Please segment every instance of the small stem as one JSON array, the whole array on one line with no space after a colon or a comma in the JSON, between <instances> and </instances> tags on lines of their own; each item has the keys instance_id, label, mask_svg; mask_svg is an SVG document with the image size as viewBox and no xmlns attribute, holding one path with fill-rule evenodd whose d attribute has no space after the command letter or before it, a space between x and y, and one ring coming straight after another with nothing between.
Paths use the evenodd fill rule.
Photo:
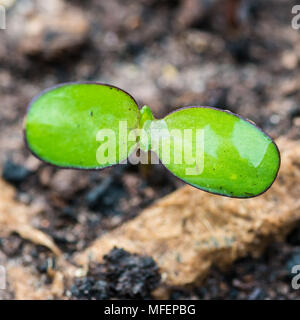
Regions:
<instances>
[{"instance_id":1,"label":"small stem","mask_svg":"<svg viewBox=\"0 0 300 320\"><path fill-rule=\"evenodd\" d=\"M145 106L141 109L140 114L139 127L142 131L142 135L140 141L139 139L141 149L146 152L151 148L151 136L150 127L154 118L152 112L148 106Z\"/></svg>"},{"instance_id":2,"label":"small stem","mask_svg":"<svg viewBox=\"0 0 300 320\"><path fill-rule=\"evenodd\" d=\"M139 128L143 129L145 124L147 121L151 121L155 118L154 117L151 110L148 106L144 105L142 109L141 108L140 115Z\"/></svg>"},{"instance_id":3,"label":"small stem","mask_svg":"<svg viewBox=\"0 0 300 320\"><path fill-rule=\"evenodd\" d=\"M149 139L151 139L149 130L151 123L154 119L153 113L149 107L145 105L141 110L140 113L139 129L144 129L148 136L147 142L148 140L148 145L140 145L140 148L147 152L148 161L146 162L149 164L140 164L139 168L141 173L144 178L148 179L151 174L152 169L150 165L149 166L150 161L149 160L151 157L150 146L151 148L151 142Z\"/></svg>"}]
</instances>

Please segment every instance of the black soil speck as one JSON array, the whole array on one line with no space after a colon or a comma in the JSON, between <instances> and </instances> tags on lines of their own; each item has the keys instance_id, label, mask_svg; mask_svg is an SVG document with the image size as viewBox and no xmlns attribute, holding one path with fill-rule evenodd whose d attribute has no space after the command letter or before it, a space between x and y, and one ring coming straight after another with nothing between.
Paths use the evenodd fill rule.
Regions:
<instances>
[{"instance_id":1,"label":"black soil speck","mask_svg":"<svg viewBox=\"0 0 300 320\"><path fill-rule=\"evenodd\" d=\"M31 173L31 171L19 164L17 164L10 160L7 160L4 164L2 175L3 179L13 184L18 184L24 181Z\"/></svg>"},{"instance_id":2,"label":"black soil speck","mask_svg":"<svg viewBox=\"0 0 300 320\"><path fill-rule=\"evenodd\" d=\"M99 211L105 215L109 215L112 213L119 213L118 207L121 199L125 197L126 193L123 184L117 179L115 179L111 176L110 175L93 188L86 193L85 199L87 203L88 208L95 211Z\"/></svg>"},{"instance_id":3,"label":"black soil speck","mask_svg":"<svg viewBox=\"0 0 300 320\"><path fill-rule=\"evenodd\" d=\"M99 300L115 298L126 299L151 299L151 293L158 285L160 281L160 276L157 265L151 257L145 256L140 256L136 254L131 254L122 249L114 247L104 258L104 263L91 265L87 277L75 280L75 282L71 288L71 294L74 299L95 300Z\"/></svg>"}]
</instances>

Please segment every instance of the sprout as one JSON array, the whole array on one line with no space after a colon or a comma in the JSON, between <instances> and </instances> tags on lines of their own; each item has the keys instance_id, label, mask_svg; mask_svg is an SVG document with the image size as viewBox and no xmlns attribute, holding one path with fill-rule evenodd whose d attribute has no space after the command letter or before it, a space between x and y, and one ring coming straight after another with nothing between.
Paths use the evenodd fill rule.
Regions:
<instances>
[{"instance_id":1,"label":"sprout","mask_svg":"<svg viewBox=\"0 0 300 320\"><path fill-rule=\"evenodd\" d=\"M129 161L133 163L143 163L145 157L140 156L137 150L155 153L166 168L176 176L191 185L205 191L221 195L240 198L247 198L259 195L267 190L275 180L280 164L280 156L277 146L269 136L251 122L230 112L208 107L188 107L179 109L160 120L155 119L149 107L144 106L140 111L134 98L122 90L113 86L89 82L63 84L45 91L31 101L25 123L25 140L32 153L46 162L61 167L79 169L100 169ZM151 162L156 163L155 158L151 157Z\"/></svg>"}]
</instances>

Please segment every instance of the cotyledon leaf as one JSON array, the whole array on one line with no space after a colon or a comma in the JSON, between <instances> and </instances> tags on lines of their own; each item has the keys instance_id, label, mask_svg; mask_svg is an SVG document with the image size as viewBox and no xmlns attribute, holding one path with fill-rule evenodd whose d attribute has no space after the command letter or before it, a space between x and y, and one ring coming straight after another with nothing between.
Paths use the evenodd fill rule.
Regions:
<instances>
[{"instance_id":1,"label":"cotyledon leaf","mask_svg":"<svg viewBox=\"0 0 300 320\"><path fill-rule=\"evenodd\" d=\"M25 122L25 138L28 146L35 155L47 162L57 166L82 169L99 169L122 162L127 159L136 146L137 139L135 135L128 138L135 129L143 129L144 133L139 141L140 148L145 151L151 150L156 152L165 166L175 175L189 184L206 191L226 196L245 198L256 196L267 190L275 180L280 164L280 156L276 145L271 138L252 123L230 112L207 107L192 107L180 109L159 120L154 119L151 110L146 106L139 112L136 102L130 95L120 89L112 86L88 82L90 83L68 83L46 90L31 102Z\"/></svg>"},{"instance_id":2,"label":"cotyledon leaf","mask_svg":"<svg viewBox=\"0 0 300 320\"><path fill-rule=\"evenodd\" d=\"M163 164L175 175L184 181L196 187L209 192L232 197L247 198L259 195L268 189L276 178L280 163L280 155L276 145L269 136L252 123L230 112L207 107L186 107L172 113L161 120L157 120L154 126L164 132L157 136L152 133L151 149L158 154Z\"/></svg>"},{"instance_id":3,"label":"cotyledon leaf","mask_svg":"<svg viewBox=\"0 0 300 320\"><path fill-rule=\"evenodd\" d=\"M34 154L43 160L56 166L83 169L99 169L122 162L128 158L131 148L135 146L135 141L125 141L121 139L130 131L138 127L139 117L139 111L135 100L128 94L122 90L112 86L88 82L86 83L67 83L47 90L32 100L25 122L25 138L28 146ZM102 163L98 157L101 145L106 142L104 137L100 134L101 130L115 136L110 142L110 146L114 149L111 153L107 151L103 151ZM120 123L126 123L125 134L120 132Z\"/></svg>"}]
</instances>

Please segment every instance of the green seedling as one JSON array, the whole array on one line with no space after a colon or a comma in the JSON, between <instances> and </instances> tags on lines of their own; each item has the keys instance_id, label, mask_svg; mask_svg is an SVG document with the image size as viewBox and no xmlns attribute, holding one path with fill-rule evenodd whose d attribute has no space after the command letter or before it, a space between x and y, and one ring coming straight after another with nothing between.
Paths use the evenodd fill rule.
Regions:
<instances>
[{"instance_id":1,"label":"green seedling","mask_svg":"<svg viewBox=\"0 0 300 320\"><path fill-rule=\"evenodd\" d=\"M81 169L99 169L126 162L138 149L146 153L151 152L157 154L160 160L169 171L190 185L205 191L221 195L240 198L254 197L264 192L271 186L277 175L280 164L280 155L277 147L271 138L253 123L231 112L208 107L188 107L179 109L160 120L155 119L149 107L145 106L139 111L136 101L129 94L118 88L108 85L90 82L86 83L71 83L60 85L45 91L31 101L25 123L25 140L32 153L46 162L59 167Z\"/></svg>"}]
</instances>

